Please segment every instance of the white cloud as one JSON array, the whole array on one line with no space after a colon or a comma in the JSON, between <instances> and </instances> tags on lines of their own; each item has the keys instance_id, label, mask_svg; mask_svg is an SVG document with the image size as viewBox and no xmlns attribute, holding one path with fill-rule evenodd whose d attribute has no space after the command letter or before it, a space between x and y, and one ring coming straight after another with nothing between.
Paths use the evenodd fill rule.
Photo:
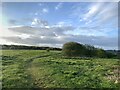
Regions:
<instances>
[{"instance_id":1,"label":"white cloud","mask_svg":"<svg viewBox=\"0 0 120 90\"><path fill-rule=\"evenodd\" d=\"M27 34L21 34L16 36L20 37L22 39L26 39L31 37L31 35Z\"/></svg>"},{"instance_id":2,"label":"white cloud","mask_svg":"<svg viewBox=\"0 0 120 90\"><path fill-rule=\"evenodd\" d=\"M44 8L40 7L41 8L32 13L30 13L30 15L35 16L40 16L49 12L49 9L48 8Z\"/></svg>"},{"instance_id":3,"label":"white cloud","mask_svg":"<svg viewBox=\"0 0 120 90\"><path fill-rule=\"evenodd\" d=\"M50 11L46 8L43 8L42 11L44 13L48 13Z\"/></svg>"},{"instance_id":4,"label":"white cloud","mask_svg":"<svg viewBox=\"0 0 120 90\"><path fill-rule=\"evenodd\" d=\"M38 15L38 12L36 12L35 15Z\"/></svg>"},{"instance_id":5,"label":"white cloud","mask_svg":"<svg viewBox=\"0 0 120 90\"><path fill-rule=\"evenodd\" d=\"M60 27L65 26L66 22L62 21L60 22L58 22L57 25L58 26Z\"/></svg>"},{"instance_id":6,"label":"white cloud","mask_svg":"<svg viewBox=\"0 0 120 90\"><path fill-rule=\"evenodd\" d=\"M62 26L54 25L52 26L46 26L38 27L34 27L30 26L32 27L28 26L17 27L13 27L9 28L9 30L15 32L19 34L27 34L37 36L57 36L55 35L56 33L59 37L59 35L64 35L65 30L66 31L70 31L74 29L72 26Z\"/></svg>"},{"instance_id":7,"label":"white cloud","mask_svg":"<svg viewBox=\"0 0 120 90\"><path fill-rule=\"evenodd\" d=\"M37 4L40 6L41 6L44 4L42 3Z\"/></svg>"},{"instance_id":8,"label":"white cloud","mask_svg":"<svg viewBox=\"0 0 120 90\"><path fill-rule=\"evenodd\" d=\"M88 12L84 15L85 20L88 20L94 17L98 14L99 14L99 11L100 13L103 8L104 3L96 3L92 5L88 8Z\"/></svg>"},{"instance_id":9,"label":"white cloud","mask_svg":"<svg viewBox=\"0 0 120 90\"><path fill-rule=\"evenodd\" d=\"M62 27L63 26L72 26L72 21L68 20L63 20L65 21L61 21L56 24L56 26Z\"/></svg>"},{"instance_id":10,"label":"white cloud","mask_svg":"<svg viewBox=\"0 0 120 90\"><path fill-rule=\"evenodd\" d=\"M117 32L118 34L117 24L118 26L118 3L108 2L95 2L91 3L88 3L90 4L85 3L86 5L85 7L84 3L81 3L73 7L72 15L73 19L76 18L80 24L80 26L78 26L77 30L74 30L74 32L68 32L66 33L77 35L90 35L99 36L118 37ZM110 33L114 33L114 35L112 34Z\"/></svg>"},{"instance_id":11,"label":"white cloud","mask_svg":"<svg viewBox=\"0 0 120 90\"><path fill-rule=\"evenodd\" d=\"M40 27L47 26L48 24L48 22L44 20L38 18L34 18L32 22L31 21L31 26L35 26Z\"/></svg>"},{"instance_id":12,"label":"white cloud","mask_svg":"<svg viewBox=\"0 0 120 90\"><path fill-rule=\"evenodd\" d=\"M109 3L108 5L104 6L104 9L102 10L101 11L99 14L100 17L98 18L100 23L104 23L105 21L105 23L110 20L112 20L112 19L117 21L118 15L118 3ZM101 18L101 19L100 20L100 18Z\"/></svg>"},{"instance_id":13,"label":"white cloud","mask_svg":"<svg viewBox=\"0 0 120 90\"><path fill-rule=\"evenodd\" d=\"M88 12L85 14L83 18L87 18L83 20L86 20L87 23L89 20L94 20L95 22L93 23L100 24L108 24L109 20L116 20L117 22L117 19L114 19L118 17L118 12L117 7L118 9L117 3L108 3L103 2L95 4L94 4L90 7Z\"/></svg>"},{"instance_id":14,"label":"white cloud","mask_svg":"<svg viewBox=\"0 0 120 90\"><path fill-rule=\"evenodd\" d=\"M87 26L89 27L84 26L80 26L76 28L72 31L68 31L64 32L67 34L76 35L81 35L92 36L90 35L95 36L100 36L113 37L117 37L117 35L116 36L108 34L111 33L113 30L112 31L111 27L107 27L97 26ZM116 29L114 29L114 32L116 35L118 32L118 30Z\"/></svg>"},{"instance_id":15,"label":"white cloud","mask_svg":"<svg viewBox=\"0 0 120 90\"><path fill-rule=\"evenodd\" d=\"M107 23L111 20L117 21L118 13L118 6L117 4L119 3L115 2L92 2L94 3L87 4L86 7L81 7L85 5L83 4L85 3L79 4L73 7L72 15L69 17L77 17L78 21L84 23L91 25L91 24L94 25L102 25L109 24ZM88 21L93 21L91 22Z\"/></svg>"},{"instance_id":16,"label":"white cloud","mask_svg":"<svg viewBox=\"0 0 120 90\"><path fill-rule=\"evenodd\" d=\"M61 8L63 4L64 3L59 3L55 8L55 10L57 10Z\"/></svg>"}]
</instances>

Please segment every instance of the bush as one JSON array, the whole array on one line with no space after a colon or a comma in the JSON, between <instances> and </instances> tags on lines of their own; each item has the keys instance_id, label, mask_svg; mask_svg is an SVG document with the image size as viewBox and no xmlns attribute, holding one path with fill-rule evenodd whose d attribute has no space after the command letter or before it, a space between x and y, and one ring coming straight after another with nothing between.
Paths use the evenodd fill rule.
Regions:
<instances>
[{"instance_id":1,"label":"bush","mask_svg":"<svg viewBox=\"0 0 120 90\"><path fill-rule=\"evenodd\" d=\"M96 57L97 48L93 47L95 46L87 45L86 43L85 48L86 48L85 51L85 56L90 57Z\"/></svg>"},{"instance_id":2,"label":"bush","mask_svg":"<svg viewBox=\"0 0 120 90\"><path fill-rule=\"evenodd\" d=\"M104 58L106 57L105 52L103 49L98 49L97 52L97 57Z\"/></svg>"},{"instance_id":3,"label":"bush","mask_svg":"<svg viewBox=\"0 0 120 90\"><path fill-rule=\"evenodd\" d=\"M74 42L68 42L64 44L62 50L62 51L65 56L74 57L79 56L83 56L84 55L85 47L82 45L78 43Z\"/></svg>"},{"instance_id":4,"label":"bush","mask_svg":"<svg viewBox=\"0 0 120 90\"><path fill-rule=\"evenodd\" d=\"M49 52L50 52L50 48L47 48L46 51Z\"/></svg>"}]
</instances>

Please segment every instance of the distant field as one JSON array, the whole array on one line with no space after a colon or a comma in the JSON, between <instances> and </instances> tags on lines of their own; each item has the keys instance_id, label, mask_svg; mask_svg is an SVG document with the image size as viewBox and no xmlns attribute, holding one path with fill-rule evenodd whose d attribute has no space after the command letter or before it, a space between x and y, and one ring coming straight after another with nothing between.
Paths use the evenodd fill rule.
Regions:
<instances>
[{"instance_id":1,"label":"distant field","mask_svg":"<svg viewBox=\"0 0 120 90\"><path fill-rule=\"evenodd\" d=\"M0 77L2 80L3 88L86 88L84 87L93 88L118 88L118 60L116 59L76 59L69 59L63 57L60 51L50 51L50 52L39 50L3 50L2 53L2 77Z\"/></svg>"}]
</instances>

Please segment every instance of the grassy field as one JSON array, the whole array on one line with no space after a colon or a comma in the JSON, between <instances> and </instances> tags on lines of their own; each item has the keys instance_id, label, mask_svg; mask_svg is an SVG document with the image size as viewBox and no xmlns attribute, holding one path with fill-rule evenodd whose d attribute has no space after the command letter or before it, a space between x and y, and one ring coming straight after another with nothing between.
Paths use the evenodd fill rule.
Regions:
<instances>
[{"instance_id":1,"label":"grassy field","mask_svg":"<svg viewBox=\"0 0 120 90\"><path fill-rule=\"evenodd\" d=\"M99 59L101 58L95 59L88 59L72 58L67 58L63 57L60 51L50 51L50 52L39 50L3 50L2 53L2 77L0 77L1 80L2 78L2 82L3 88L87 88L85 87L92 88L118 88L118 60L116 59Z\"/></svg>"}]
</instances>

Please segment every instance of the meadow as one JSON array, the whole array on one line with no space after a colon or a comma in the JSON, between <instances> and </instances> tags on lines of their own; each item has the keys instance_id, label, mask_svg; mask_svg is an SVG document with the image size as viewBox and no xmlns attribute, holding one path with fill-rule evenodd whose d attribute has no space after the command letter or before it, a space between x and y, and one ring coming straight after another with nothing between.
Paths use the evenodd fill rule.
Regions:
<instances>
[{"instance_id":1,"label":"meadow","mask_svg":"<svg viewBox=\"0 0 120 90\"><path fill-rule=\"evenodd\" d=\"M48 52L45 50L2 50L2 56L1 54L2 60L2 77L0 77L0 78L2 81L2 87L5 88L119 88L118 77L118 59L95 58L67 58L62 55L61 51L52 51Z\"/></svg>"}]
</instances>

